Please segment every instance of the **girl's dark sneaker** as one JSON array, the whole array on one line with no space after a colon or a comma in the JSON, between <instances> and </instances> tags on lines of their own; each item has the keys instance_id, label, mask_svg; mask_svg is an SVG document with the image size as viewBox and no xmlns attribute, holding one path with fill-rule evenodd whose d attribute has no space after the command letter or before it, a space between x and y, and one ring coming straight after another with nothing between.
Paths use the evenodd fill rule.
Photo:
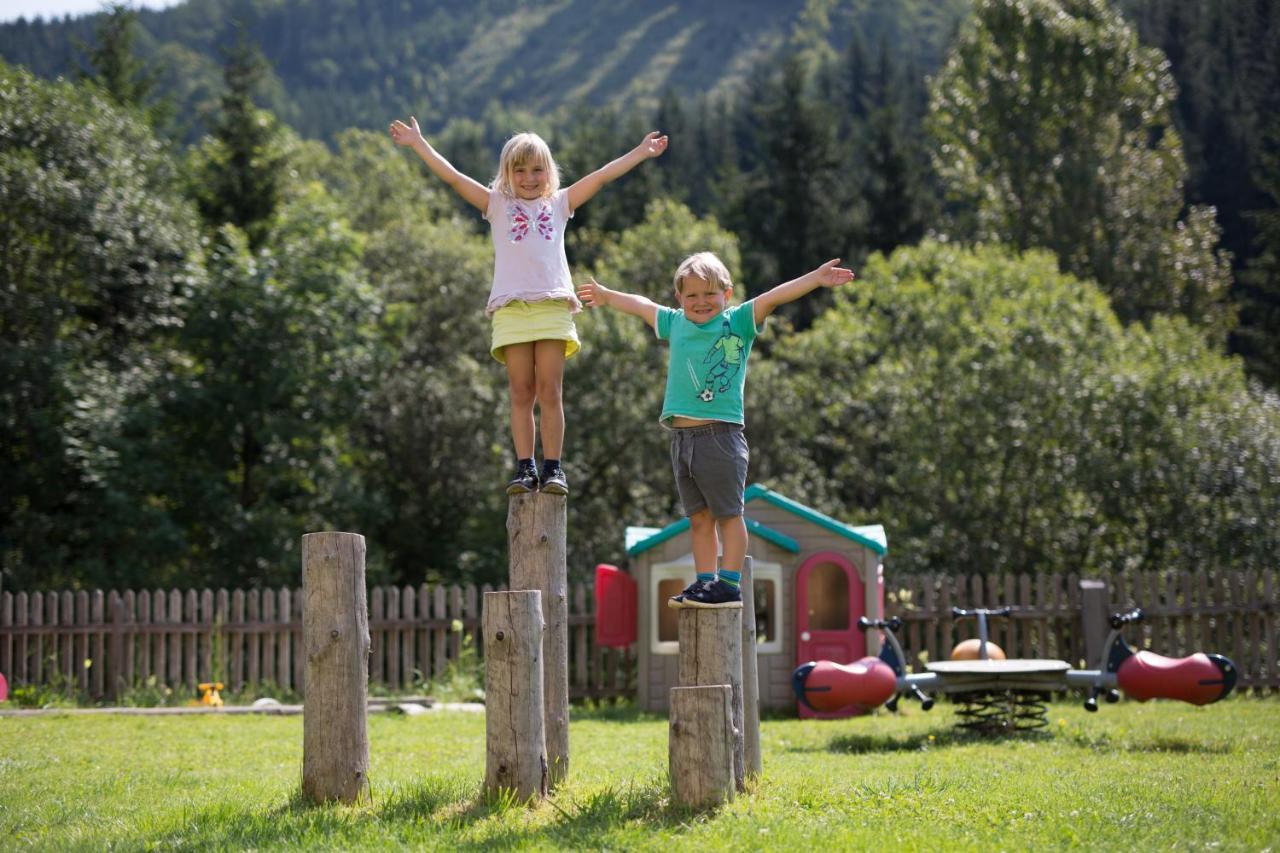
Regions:
<instances>
[{"instance_id":1,"label":"girl's dark sneaker","mask_svg":"<svg viewBox=\"0 0 1280 853\"><path fill-rule=\"evenodd\" d=\"M562 468L558 466L542 471L540 488L543 493L558 495L567 495L568 491L567 480Z\"/></svg>"},{"instance_id":2,"label":"girl's dark sneaker","mask_svg":"<svg viewBox=\"0 0 1280 853\"><path fill-rule=\"evenodd\" d=\"M695 579L692 583L685 588L682 592L669 598L667 603L670 608L680 608L686 606L685 601L686 597L694 591L702 588L705 582Z\"/></svg>"},{"instance_id":3,"label":"girl's dark sneaker","mask_svg":"<svg viewBox=\"0 0 1280 853\"><path fill-rule=\"evenodd\" d=\"M720 579L716 580L684 595L683 606L698 608L730 608L742 606L741 591L739 586L729 584Z\"/></svg>"},{"instance_id":4,"label":"girl's dark sneaker","mask_svg":"<svg viewBox=\"0 0 1280 853\"><path fill-rule=\"evenodd\" d=\"M511 496L535 492L539 487L539 478L536 468L531 465L517 467L516 476L507 484L506 493Z\"/></svg>"}]
</instances>

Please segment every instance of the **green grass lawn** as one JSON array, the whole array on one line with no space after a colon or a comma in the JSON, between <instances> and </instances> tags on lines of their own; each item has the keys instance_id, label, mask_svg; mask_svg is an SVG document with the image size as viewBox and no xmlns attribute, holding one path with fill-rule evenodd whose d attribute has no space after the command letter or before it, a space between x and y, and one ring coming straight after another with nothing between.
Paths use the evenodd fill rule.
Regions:
<instances>
[{"instance_id":1,"label":"green grass lawn","mask_svg":"<svg viewBox=\"0 0 1280 853\"><path fill-rule=\"evenodd\" d=\"M1086 714L1077 703L1051 704L1049 733L987 742L954 734L952 707L942 702L928 714L904 701L904 712L839 721L765 720L761 728L765 775L733 803L711 813L689 813L670 804L666 778L666 720L625 709L576 710L571 730L571 779L537 808L486 803L479 797L484 768L484 720L482 714L444 713L413 718L370 715L372 801L356 806L311 807L298 802L303 727L301 717L137 717L69 716L0 719L0 848L488 848L495 845L544 848L827 849L1011 849L1075 846L1152 849L1222 847L1256 850L1280 845L1280 700L1235 698L1202 709L1175 703L1104 705L1098 714Z\"/></svg>"}]
</instances>

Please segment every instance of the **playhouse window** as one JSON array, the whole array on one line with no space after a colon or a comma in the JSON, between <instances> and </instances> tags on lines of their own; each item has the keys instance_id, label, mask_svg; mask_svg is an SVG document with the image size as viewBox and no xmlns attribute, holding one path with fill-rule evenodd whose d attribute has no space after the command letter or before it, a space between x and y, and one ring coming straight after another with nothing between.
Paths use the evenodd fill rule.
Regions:
<instances>
[{"instance_id":1,"label":"playhouse window","mask_svg":"<svg viewBox=\"0 0 1280 853\"><path fill-rule=\"evenodd\" d=\"M753 568L753 584L756 626L757 654L781 653L784 628L783 621L786 610L782 598L782 567L775 563L755 562Z\"/></svg>"},{"instance_id":2,"label":"playhouse window","mask_svg":"<svg viewBox=\"0 0 1280 853\"><path fill-rule=\"evenodd\" d=\"M683 591L686 585L683 577L662 579L658 582L656 599L658 623L657 640L661 642L678 642L678 618L679 610L666 606L667 600Z\"/></svg>"},{"instance_id":3,"label":"playhouse window","mask_svg":"<svg viewBox=\"0 0 1280 853\"><path fill-rule=\"evenodd\" d=\"M808 626L810 630L848 630L850 626L849 593L848 574L839 566L832 563L823 563L814 567L808 576L807 595Z\"/></svg>"},{"instance_id":4,"label":"playhouse window","mask_svg":"<svg viewBox=\"0 0 1280 853\"><path fill-rule=\"evenodd\" d=\"M650 653L674 655L678 653L678 622L679 610L667 606L667 599L679 593L696 577L692 557L689 555L673 562L653 565L650 575L648 615Z\"/></svg>"}]
</instances>

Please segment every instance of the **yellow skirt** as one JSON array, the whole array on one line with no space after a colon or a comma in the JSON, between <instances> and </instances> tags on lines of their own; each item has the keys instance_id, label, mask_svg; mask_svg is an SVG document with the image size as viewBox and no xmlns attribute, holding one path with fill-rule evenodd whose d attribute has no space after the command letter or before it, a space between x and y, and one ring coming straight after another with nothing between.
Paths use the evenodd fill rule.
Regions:
<instances>
[{"instance_id":1,"label":"yellow skirt","mask_svg":"<svg viewBox=\"0 0 1280 853\"><path fill-rule=\"evenodd\" d=\"M492 314L492 331L491 354L498 361L505 364L504 348L509 345L544 340L564 340L566 360L578 352L581 345L568 301L562 300L550 300L527 302L517 300L507 304Z\"/></svg>"}]
</instances>

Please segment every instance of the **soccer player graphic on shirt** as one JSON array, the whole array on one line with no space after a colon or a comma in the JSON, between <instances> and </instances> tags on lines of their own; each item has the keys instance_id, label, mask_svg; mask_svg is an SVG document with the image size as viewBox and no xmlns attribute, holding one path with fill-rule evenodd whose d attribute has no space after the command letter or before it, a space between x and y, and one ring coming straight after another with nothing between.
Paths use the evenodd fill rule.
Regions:
<instances>
[{"instance_id":1,"label":"soccer player graphic on shirt","mask_svg":"<svg viewBox=\"0 0 1280 853\"><path fill-rule=\"evenodd\" d=\"M728 320L723 323L721 334L712 346L704 359L704 364L712 363L711 369L707 372L703 381L703 389L698 397L705 402L712 402L715 394L725 392L729 387L730 383L742 367L745 345L741 337L732 333Z\"/></svg>"}]
</instances>

